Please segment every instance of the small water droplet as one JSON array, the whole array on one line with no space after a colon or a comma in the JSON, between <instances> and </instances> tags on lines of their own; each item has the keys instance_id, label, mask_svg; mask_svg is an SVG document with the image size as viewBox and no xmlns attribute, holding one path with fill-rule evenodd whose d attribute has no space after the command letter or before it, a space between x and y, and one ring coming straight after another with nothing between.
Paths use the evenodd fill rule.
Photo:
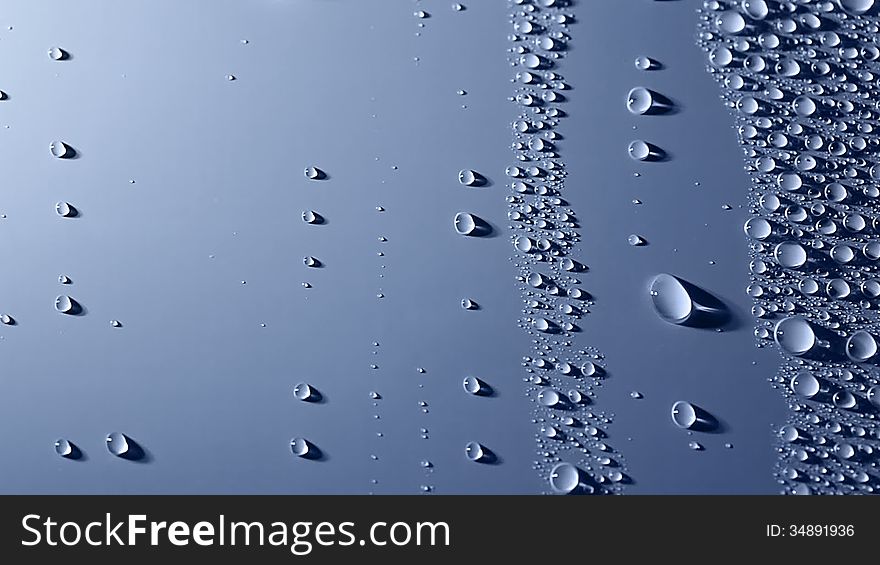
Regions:
<instances>
[{"instance_id":1,"label":"small water droplet","mask_svg":"<svg viewBox=\"0 0 880 565\"><path fill-rule=\"evenodd\" d=\"M70 156L71 152L71 148L67 144L60 140L52 141L49 147L51 155L54 157L62 159Z\"/></svg>"}]
</instances>

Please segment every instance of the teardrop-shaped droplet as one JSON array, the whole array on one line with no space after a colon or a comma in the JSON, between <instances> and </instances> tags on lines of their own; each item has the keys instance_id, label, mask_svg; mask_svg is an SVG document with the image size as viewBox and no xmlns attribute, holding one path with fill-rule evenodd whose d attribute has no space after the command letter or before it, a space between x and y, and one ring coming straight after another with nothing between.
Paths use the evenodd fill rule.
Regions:
<instances>
[{"instance_id":1,"label":"teardrop-shaped droplet","mask_svg":"<svg viewBox=\"0 0 880 565\"><path fill-rule=\"evenodd\" d=\"M51 47L47 52L48 57L53 60L57 61L65 58L66 54L64 50L58 47Z\"/></svg>"},{"instance_id":2,"label":"teardrop-shaped droplet","mask_svg":"<svg viewBox=\"0 0 880 565\"><path fill-rule=\"evenodd\" d=\"M474 310L478 309L477 303L470 299L466 298L461 300L461 308L468 310Z\"/></svg>"},{"instance_id":3,"label":"teardrop-shaped droplet","mask_svg":"<svg viewBox=\"0 0 880 565\"><path fill-rule=\"evenodd\" d=\"M662 320L675 324L684 324L692 315L696 308L692 298L685 287L679 279L669 274L659 274L651 281L650 293L655 311Z\"/></svg>"}]
</instances>

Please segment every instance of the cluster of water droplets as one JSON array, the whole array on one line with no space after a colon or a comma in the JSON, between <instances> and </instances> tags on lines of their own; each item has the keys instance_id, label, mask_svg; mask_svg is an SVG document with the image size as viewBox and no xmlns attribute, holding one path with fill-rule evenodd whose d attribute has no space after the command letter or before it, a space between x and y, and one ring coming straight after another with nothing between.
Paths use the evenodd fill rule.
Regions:
<instances>
[{"instance_id":1,"label":"cluster of water droplets","mask_svg":"<svg viewBox=\"0 0 880 565\"><path fill-rule=\"evenodd\" d=\"M569 2L546 0L511 0L510 63L515 69L515 94L511 99L520 113L513 123L513 148L517 163L506 170L511 191L507 197L512 246L524 303L520 325L532 338L533 352L523 358L529 399L534 402L534 420L539 432L536 436L538 457L534 465L554 493L619 493L628 479L623 460L607 442L606 429L613 419L593 405L604 376L603 355L593 348L579 349L572 344L581 319L592 305L591 296L579 286L586 267L572 257L579 238L577 217L563 197L566 168L556 149L568 86L556 69L570 39L569 24L574 21Z\"/></svg>"},{"instance_id":2,"label":"cluster of water droplets","mask_svg":"<svg viewBox=\"0 0 880 565\"><path fill-rule=\"evenodd\" d=\"M880 397L876 338L880 333L880 144L880 91L876 84L880 74L879 19L873 0L754 0L730 1L706 0L700 13L698 43L708 56L708 70L721 86L723 101L733 112L750 179L750 216L743 228L750 241L751 280L746 292L754 299L755 333L760 346L776 342L785 361L771 383L784 393L790 407L789 421L778 430L778 479L785 493L872 493L880 487L880 430L877 419Z\"/></svg>"}]
</instances>

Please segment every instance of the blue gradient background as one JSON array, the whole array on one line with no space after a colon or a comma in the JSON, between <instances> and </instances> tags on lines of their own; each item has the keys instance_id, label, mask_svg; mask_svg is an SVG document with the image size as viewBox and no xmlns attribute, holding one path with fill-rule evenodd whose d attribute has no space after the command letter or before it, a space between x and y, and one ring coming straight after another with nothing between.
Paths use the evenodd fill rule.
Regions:
<instances>
[{"instance_id":1,"label":"blue gradient background","mask_svg":"<svg viewBox=\"0 0 880 565\"><path fill-rule=\"evenodd\" d=\"M0 20L0 147L0 266L0 307L19 323L0 328L0 429L1 493L416 493L424 483L443 493L537 493L546 481L532 470L536 431L519 361L531 352L528 337L516 324L521 307L507 230L504 169L511 164L512 69L507 63L507 2L472 0L458 13L447 0L165 0L81 3L9 0ZM575 345L602 349L610 378L597 395L601 408L616 414L609 441L628 461L629 493L775 493L771 429L784 420L784 402L766 383L779 362L774 350L756 350L749 307L746 242L742 230L747 182L734 132L694 41L697 1L577 1L569 53L559 71L572 86L558 146L569 171L565 196L582 221L578 258L590 267L582 285L597 298ZM666 325L652 312L646 286L660 271L677 275L725 299L738 322L724 333ZM725 433L691 437L671 424L669 406L682 398L704 407L725 423ZM666 116L631 116L624 107L626 92L641 84L676 100L680 112ZM473 212L501 229L493 238L461 238L451 227L457 211ZM150 454L143 463L113 458L103 444L110 431L125 432ZM667 149L669 162L635 164L625 150L638 137ZM296 459L287 446L293 436L307 437L328 456L323 462ZM463 456L467 441L480 441L501 456L500 465L475 465ZM469 397L460 386L467 375L479 376L499 393L493 398ZM61 316L52 307L57 294L70 294L87 309L84 317ZM70 438L87 456L78 462L61 459L52 450L57 437ZM463 188L456 179L461 168L477 169L493 182L486 188ZM322 391L323 403L297 402L291 389L302 380ZM53 160L47 147L55 138L68 142L79 154L75 160ZM632 63L639 54L661 60L664 70L641 72ZM52 208L61 199L78 207L81 217L62 220ZM323 226L305 225L299 215L312 208L328 219ZM308 164L323 168L331 178L310 182L301 172ZM51 61L45 51L55 44L72 54L67 61ZM326 267L310 270L301 263L303 255L317 256ZM646 248L627 246L630 232L647 238ZM459 307L465 296L482 305L475 313ZM692 438L707 447L700 453L687 448ZM415 8L432 13L425 21L412 16ZM61 273L73 279L69 287L56 282ZM370 390L383 396L374 408Z\"/></svg>"}]
</instances>

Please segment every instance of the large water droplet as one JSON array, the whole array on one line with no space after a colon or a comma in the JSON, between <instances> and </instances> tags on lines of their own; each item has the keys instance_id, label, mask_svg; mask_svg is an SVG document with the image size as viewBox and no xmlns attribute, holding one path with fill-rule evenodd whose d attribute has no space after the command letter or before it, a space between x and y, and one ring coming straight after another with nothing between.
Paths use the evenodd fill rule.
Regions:
<instances>
[{"instance_id":1,"label":"large water droplet","mask_svg":"<svg viewBox=\"0 0 880 565\"><path fill-rule=\"evenodd\" d=\"M797 268L803 266L807 260L807 255L806 251L800 244L791 242L785 242L777 245L774 251L774 256L780 265L787 268Z\"/></svg>"},{"instance_id":2,"label":"large water droplet","mask_svg":"<svg viewBox=\"0 0 880 565\"><path fill-rule=\"evenodd\" d=\"M677 401L672 405L671 414L672 419L676 426L685 429L689 429L697 423L697 410L695 406L688 402L684 401Z\"/></svg>"},{"instance_id":3,"label":"large water droplet","mask_svg":"<svg viewBox=\"0 0 880 565\"><path fill-rule=\"evenodd\" d=\"M876 340L871 334L866 331L857 331L850 336L846 343L846 352L848 357L854 361L859 362L863 362L872 358L877 352L878 348Z\"/></svg>"},{"instance_id":4,"label":"large water droplet","mask_svg":"<svg viewBox=\"0 0 880 565\"><path fill-rule=\"evenodd\" d=\"M861 15L866 13L874 6L874 0L836 0L841 9L853 15Z\"/></svg>"},{"instance_id":5,"label":"large water droplet","mask_svg":"<svg viewBox=\"0 0 880 565\"><path fill-rule=\"evenodd\" d=\"M654 97L651 91L643 87L635 87L628 93L626 106L630 113L637 115L642 115L650 111L654 103Z\"/></svg>"},{"instance_id":6,"label":"large water droplet","mask_svg":"<svg viewBox=\"0 0 880 565\"><path fill-rule=\"evenodd\" d=\"M792 391L796 394L805 398L811 398L820 392L820 384L817 378L807 371L800 371L792 378L790 384Z\"/></svg>"},{"instance_id":7,"label":"large water droplet","mask_svg":"<svg viewBox=\"0 0 880 565\"><path fill-rule=\"evenodd\" d=\"M313 166L309 166L304 169L304 176L311 180L322 180L326 178L326 174L322 170L318 168Z\"/></svg>"},{"instance_id":8,"label":"large water droplet","mask_svg":"<svg viewBox=\"0 0 880 565\"><path fill-rule=\"evenodd\" d=\"M795 316L781 320L776 324L774 332L774 338L777 344L784 350L794 355L802 355L808 352L816 343L816 336L810 324L802 317Z\"/></svg>"},{"instance_id":9,"label":"large water droplet","mask_svg":"<svg viewBox=\"0 0 880 565\"><path fill-rule=\"evenodd\" d=\"M580 483L580 472L575 466L568 463L559 463L552 468L549 479L551 487L555 492L562 494L569 494L575 491Z\"/></svg>"},{"instance_id":10,"label":"large water droplet","mask_svg":"<svg viewBox=\"0 0 880 565\"><path fill-rule=\"evenodd\" d=\"M53 60L57 61L65 59L67 57L67 53L62 49L58 47L51 47L47 52L48 57Z\"/></svg>"},{"instance_id":11,"label":"large water droplet","mask_svg":"<svg viewBox=\"0 0 880 565\"><path fill-rule=\"evenodd\" d=\"M763 20L769 13L769 8L765 0L743 0L742 4L743 10L750 18L757 20Z\"/></svg>"},{"instance_id":12,"label":"large water droplet","mask_svg":"<svg viewBox=\"0 0 880 565\"><path fill-rule=\"evenodd\" d=\"M694 311L695 305L687 290L680 280L670 274L660 274L653 278L650 287L650 293L655 311L664 321L676 324L683 324L690 318Z\"/></svg>"}]
</instances>

